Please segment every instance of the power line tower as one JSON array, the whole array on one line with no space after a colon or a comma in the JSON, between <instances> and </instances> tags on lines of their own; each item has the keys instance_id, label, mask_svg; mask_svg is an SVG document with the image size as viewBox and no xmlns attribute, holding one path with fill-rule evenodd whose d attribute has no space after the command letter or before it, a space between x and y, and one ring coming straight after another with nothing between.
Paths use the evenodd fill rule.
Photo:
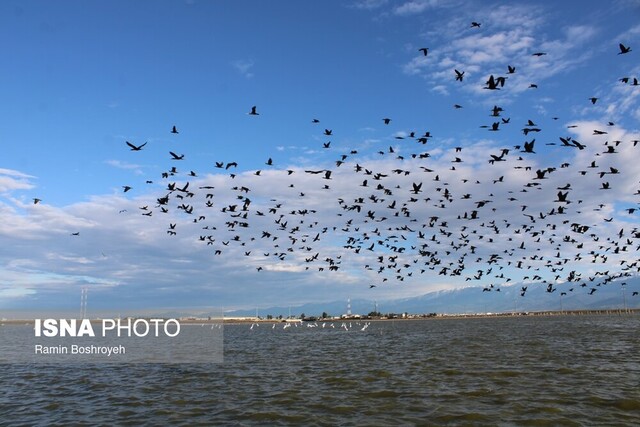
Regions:
<instances>
[{"instance_id":1,"label":"power line tower","mask_svg":"<svg viewBox=\"0 0 640 427\"><path fill-rule=\"evenodd\" d=\"M87 287L83 287L82 289L81 287L81 297L80 312L80 316L82 320L86 317L87 309L88 289Z\"/></svg>"}]
</instances>

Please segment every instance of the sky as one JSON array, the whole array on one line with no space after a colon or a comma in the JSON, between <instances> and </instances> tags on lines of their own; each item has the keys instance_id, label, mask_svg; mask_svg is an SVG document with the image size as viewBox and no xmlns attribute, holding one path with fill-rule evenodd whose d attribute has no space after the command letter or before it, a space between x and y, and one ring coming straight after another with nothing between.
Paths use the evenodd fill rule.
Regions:
<instances>
[{"instance_id":1,"label":"sky","mask_svg":"<svg viewBox=\"0 0 640 427\"><path fill-rule=\"evenodd\" d=\"M359 0L343 2L180 1L92 2L65 1L5 1L0 4L0 30L5 60L0 68L0 140L3 152L0 170L0 308L77 306L83 287L88 289L89 307L217 306L230 309L341 300L348 298L395 299L466 286L489 290L537 283L559 292L589 292L612 279L637 275L640 173L638 166L640 109L640 1L578 2L405 1ZM504 84L490 89L489 77L504 77ZM523 147L535 139L531 153Z\"/></svg>"}]
</instances>

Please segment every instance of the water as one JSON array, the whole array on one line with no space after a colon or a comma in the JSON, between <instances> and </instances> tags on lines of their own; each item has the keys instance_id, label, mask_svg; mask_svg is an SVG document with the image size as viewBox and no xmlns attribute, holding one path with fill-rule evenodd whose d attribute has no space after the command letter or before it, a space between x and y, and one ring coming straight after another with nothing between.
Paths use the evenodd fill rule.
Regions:
<instances>
[{"instance_id":1,"label":"water","mask_svg":"<svg viewBox=\"0 0 640 427\"><path fill-rule=\"evenodd\" d=\"M640 425L640 316L601 316L452 319L372 322L363 332L364 322L352 322L348 332L337 321L334 327L314 328L263 324L250 330L249 325L225 325L224 363L207 365L88 365L79 366L3 364L0 374L0 424L51 425L88 424L125 425L397 425Z\"/></svg>"}]
</instances>

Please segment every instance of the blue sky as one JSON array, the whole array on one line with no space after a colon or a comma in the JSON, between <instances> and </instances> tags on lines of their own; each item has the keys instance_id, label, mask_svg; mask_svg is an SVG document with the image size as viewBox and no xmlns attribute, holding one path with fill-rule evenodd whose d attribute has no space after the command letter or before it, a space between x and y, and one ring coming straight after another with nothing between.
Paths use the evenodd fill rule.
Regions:
<instances>
[{"instance_id":1,"label":"blue sky","mask_svg":"<svg viewBox=\"0 0 640 427\"><path fill-rule=\"evenodd\" d=\"M352 172L356 162L391 176L383 181L401 207L413 183L425 180L423 196L436 200L444 189L427 183L423 166L441 174L457 200L466 193L473 202L490 199L496 209L481 216L481 220L522 218L520 203L509 202L532 176L516 168L519 155L533 170L556 166L559 170L528 203L547 201L538 211L547 213L560 186L572 182L570 199L576 200L562 221L587 225L604 241L626 227L625 240L639 221L622 210L637 205L640 178L631 141L638 139L639 89L632 80L639 77L640 5L637 1L586 2L372 1L298 3L173 1L155 2L2 2L0 36L6 41L1 72L0 138L3 150L0 179L3 247L0 251L0 305L75 304L82 286L90 287L92 302L118 306L143 301L156 305L202 303L232 307L291 304L358 297L388 299L470 284L468 280L495 250L477 239L475 246L486 255L478 264L468 262L461 277L440 276L436 270L404 277L402 282L366 269L379 256L393 256L386 247L365 256L343 248L348 235L361 235L371 225L361 216L343 216L338 201L360 197L365 177ZM282 260L256 254L279 251L266 246L261 232L279 227L256 216L249 230L234 231L224 225L231 217L220 210L238 200L234 185L251 188L252 216L280 202L286 208L316 210L295 230L283 230L298 239L294 246L326 226L329 230L311 252L343 260L339 272L304 271L306 254L294 249ZM163 216L155 205L170 183L191 184L200 224L179 210L173 193L170 213ZM423 225L437 211L440 221L456 223L457 216L473 210L462 202L453 203L449 209L412 210L414 217L389 219L397 227ZM217 227L215 247L225 250L220 257L198 242L204 224ZM614 165L622 173L600 179L596 173L578 174L596 158L603 169ZM483 90L489 75L508 77L502 90ZM622 140L615 157L601 156L605 141ZM386 237L415 242L414 232L389 229ZM582 142L587 150L559 147L561 135ZM535 138L535 155L519 153L512 147ZM502 228L503 251L521 236ZM214 163L239 162L233 179ZM205 211L206 191L194 189L211 185L215 207ZM510 148L509 162L487 163L504 148ZM597 271L585 259L575 267L586 276ZM635 262L636 250L616 255L616 261ZM332 170L332 181L308 173L304 170ZM483 128L502 118L510 118L496 133ZM459 187L461 177L482 181L475 188ZM499 285L503 278L470 281L477 286ZM514 186L497 189L492 182L502 176ZM513 270L511 283L526 282L526 274ZM528 119L542 130L523 136ZM245 245L219 246L238 234ZM425 146L408 135L433 134ZM406 263L420 258L407 242ZM594 191L605 179L613 184L610 192ZM468 234L474 227L455 224L454 233ZM160 176L173 165L180 171L166 180ZM539 250L557 253L557 241L550 242ZM147 144L141 151L131 152L125 143ZM426 152L431 158L420 163L410 155ZM500 118L490 116L494 105L504 108ZM184 160L172 161L168 151L186 155ZM155 211L152 217L141 216L143 205ZM563 253L575 260L576 250L562 247ZM376 215L393 215L391 208L379 208ZM177 235L167 234L168 224L176 224ZM348 154L345 165L337 167L334 161ZM633 49L619 55L619 42ZM340 233L349 217L354 228ZM543 278L554 281L557 272L548 271ZM593 136L593 129L606 130L607 135ZM456 82L454 68L466 74ZM516 66L516 73L507 74L507 65ZM394 169L409 171L410 175L393 174ZM260 115L247 114L255 104ZM505 256L504 269L512 273ZM417 49L429 48L427 57ZM169 133L175 124L180 134Z\"/></svg>"}]
</instances>

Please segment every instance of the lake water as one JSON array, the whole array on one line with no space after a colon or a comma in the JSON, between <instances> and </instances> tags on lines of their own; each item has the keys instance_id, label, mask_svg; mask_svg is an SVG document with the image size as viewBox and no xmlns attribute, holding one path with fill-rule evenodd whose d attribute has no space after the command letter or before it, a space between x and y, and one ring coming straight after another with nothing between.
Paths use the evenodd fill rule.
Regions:
<instances>
[{"instance_id":1,"label":"lake water","mask_svg":"<svg viewBox=\"0 0 640 427\"><path fill-rule=\"evenodd\" d=\"M0 372L0 424L49 425L93 424L114 425L431 425L640 425L640 316L636 315L523 317L372 322L364 331L364 321L314 327L262 324L251 329L249 324L224 326L224 362L216 364L174 364L82 365L4 364Z\"/></svg>"}]
</instances>

